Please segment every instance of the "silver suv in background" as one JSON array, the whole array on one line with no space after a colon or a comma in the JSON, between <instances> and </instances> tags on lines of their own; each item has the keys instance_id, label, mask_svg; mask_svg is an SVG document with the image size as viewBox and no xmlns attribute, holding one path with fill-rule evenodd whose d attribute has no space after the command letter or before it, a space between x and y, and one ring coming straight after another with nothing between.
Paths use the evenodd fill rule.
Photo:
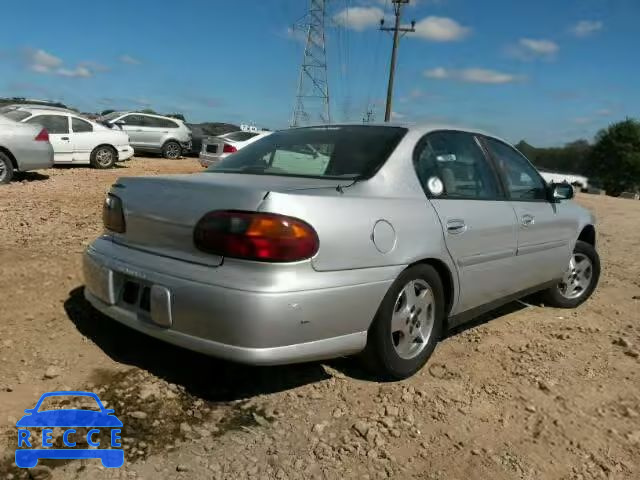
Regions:
<instances>
[{"instance_id":1,"label":"silver suv in background","mask_svg":"<svg viewBox=\"0 0 640 480\"><path fill-rule=\"evenodd\" d=\"M161 153L165 158L172 159L179 158L182 154L191 151L192 132L183 121L173 118L136 112L120 112L111 113L98 119L104 124L113 128L117 126L126 132L129 136L130 144L136 152L144 152Z\"/></svg>"}]
</instances>

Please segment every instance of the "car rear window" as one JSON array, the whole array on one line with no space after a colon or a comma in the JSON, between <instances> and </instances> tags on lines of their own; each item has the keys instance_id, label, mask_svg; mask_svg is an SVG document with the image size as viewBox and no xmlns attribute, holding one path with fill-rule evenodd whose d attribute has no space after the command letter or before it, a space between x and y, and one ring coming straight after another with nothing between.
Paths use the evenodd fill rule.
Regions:
<instances>
[{"instance_id":1,"label":"car rear window","mask_svg":"<svg viewBox=\"0 0 640 480\"><path fill-rule=\"evenodd\" d=\"M406 128L379 126L324 126L293 129L280 131L267 136L230 155L218 163L209 167L206 171L213 172L312 177L317 178L371 178L384 163L406 133Z\"/></svg>"},{"instance_id":2,"label":"car rear window","mask_svg":"<svg viewBox=\"0 0 640 480\"><path fill-rule=\"evenodd\" d=\"M20 110L13 110L11 111L4 112L1 114L12 120L19 122L33 115L29 112Z\"/></svg>"},{"instance_id":3,"label":"car rear window","mask_svg":"<svg viewBox=\"0 0 640 480\"><path fill-rule=\"evenodd\" d=\"M232 141L241 142L248 140L258 135L257 133L248 132L242 131L238 131L240 132L233 132L226 135L225 138Z\"/></svg>"}]
</instances>

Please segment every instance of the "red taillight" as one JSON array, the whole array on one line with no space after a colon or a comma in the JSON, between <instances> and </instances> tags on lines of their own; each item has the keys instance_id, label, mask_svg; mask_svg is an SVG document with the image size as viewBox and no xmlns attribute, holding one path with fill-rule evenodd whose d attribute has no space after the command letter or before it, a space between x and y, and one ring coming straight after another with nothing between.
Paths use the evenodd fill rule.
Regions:
<instances>
[{"instance_id":1,"label":"red taillight","mask_svg":"<svg viewBox=\"0 0 640 480\"><path fill-rule=\"evenodd\" d=\"M44 127L38 134L35 138L35 141L49 141L49 136L48 132Z\"/></svg>"},{"instance_id":2,"label":"red taillight","mask_svg":"<svg viewBox=\"0 0 640 480\"><path fill-rule=\"evenodd\" d=\"M318 251L319 241L315 230L308 224L302 220L278 214L235 211L214 211L206 214L197 224L194 231L194 242L196 247L205 252L230 257L269 262L291 262L310 258Z\"/></svg>"},{"instance_id":3,"label":"red taillight","mask_svg":"<svg viewBox=\"0 0 640 480\"><path fill-rule=\"evenodd\" d=\"M235 146L225 143L223 147L223 153L232 153L237 152L237 148Z\"/></svg>"}]
</instances>

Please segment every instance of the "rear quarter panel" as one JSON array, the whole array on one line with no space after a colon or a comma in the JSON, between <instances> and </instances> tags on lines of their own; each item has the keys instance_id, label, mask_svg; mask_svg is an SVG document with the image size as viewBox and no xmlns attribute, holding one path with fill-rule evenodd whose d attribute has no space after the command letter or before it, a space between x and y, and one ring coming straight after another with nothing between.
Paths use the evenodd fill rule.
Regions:
<instances>
[{"instance_id":1,"label":"rear quarter panel","mask_svg":"<svg viewBox=\"0 0 640 480\"><path fill-rule=\"evenodd\" d=\"M443 232L436 214L426 197L373 197L368 195L367 186L346 188L341 195L335 188L315 189L283 193L271 192L262 204L260 210L293 216L304 220L314 227L319 237L320 247L312 262L314 269L322 271L348 270L397 265L407 265L426 258L434 258L444 261L453 270L443 239ZM374 240L374 227L381 219L391 225L394 237L390 251L381 251Z\"/></svg>"}]
</instances>

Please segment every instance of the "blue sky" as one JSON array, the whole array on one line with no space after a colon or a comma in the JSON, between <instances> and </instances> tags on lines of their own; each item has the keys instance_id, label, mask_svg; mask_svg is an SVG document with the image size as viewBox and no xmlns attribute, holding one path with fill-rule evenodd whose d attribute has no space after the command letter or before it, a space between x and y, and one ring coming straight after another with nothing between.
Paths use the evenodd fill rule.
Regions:
<instances>
[{"instance_id":1,"label":"blue sky","mask_svg":"<svg viewBox=\"0 0 640 480\"><path fill-rule=\"evenodd\" d=\"M14 2L4 12L0 40L0 95L56 99L90 112L113 108L151 108L163 112L181 111L192 121L254 122L258 125L277 129L287 126L292 111L303 44L290 26L304 14L308 0L183 0L168 7L156 0L65 1L56 3L35 1ZM395 118L402 121L439 121L483 128L515 142L523 138L536 145L555 145L578 138L591 138L597 130L626 116L640 117L640 63L638 59L640 4L637 0L539 0L532 2L505 0L413 0L404 11L404 20L416 19L418 31L401 39L394 103ZM374 106L377 121L383 118L391 37L377 30L379 16L390 13L389 0L327 0L327 43L332 116L337 121L362 119L368 103Z\"/></svg>"}]
</instances>

